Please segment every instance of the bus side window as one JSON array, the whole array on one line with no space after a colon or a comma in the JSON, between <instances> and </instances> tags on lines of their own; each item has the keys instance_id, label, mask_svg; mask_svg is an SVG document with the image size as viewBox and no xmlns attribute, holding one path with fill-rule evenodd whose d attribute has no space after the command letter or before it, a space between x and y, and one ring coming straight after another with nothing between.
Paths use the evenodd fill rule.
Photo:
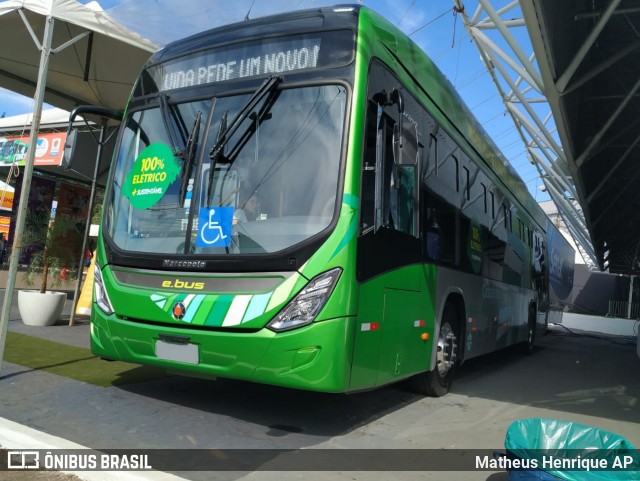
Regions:
<instances>
[{"instance_id":1,"label":"bus side window","mask_svg":"<svg viewBox=\"0 0 640 481\"><path fill-rule=\"evenodd\" d=\"M401 84L390 69L377 61L373 61L369 70L361 175L359 233L356 266L358 279L363 280L400 267L420 262L422 254L419 226L416 184L419 168L414 161L424 154L419 132L421 113L419 105L415 99ZM401 133L399 129L401 117L408 128L414 129L417 142L410 144L410 149L400 151L397 142L405 136L404 127Z\"/></svg>"},{"instance_id":2,"label":"bus side window","mask_svg":"<svg viewBox=\"0 0 640 481\"><path fill-rule=\"evenodd\" d=\"M365 141L363 159L361 197L360 228L361 234L366 234L374 229L375 217L375 198L376 164L377 129L376 125L378 105L372 101L368 101L367 108L365 130Z\"/></svg>"},{"instance_id":3,"label":"bus side window","mask_svg":"<svg viewBox=\"0 0 640 481\"><path fill-rule=\"evenodd\" d=\"M393 131L396 124L390 117L383 113L379 127L379 135L378 153L382 168L379 174L379 214L378 221L380 226L413 236L418 238L416 224L416 195L415 191L416 175L416 165L398 165L394 162L393 151L393 144L394 140Z\"/></svg>"},{"instance_id":4,"label":"bus side window","mask_svg":"<svg viewBox=\"0 0 640 481\"><path fill-rule=\"evenodd\" d=\"M390 193L389 198L389 214L390 224L388 227L412 236L417 237L415 222L415 166L400 166L394 165L392 168L392 174L389 186Z\"/></svg>"},{"instance_id":5,"label":"bus side window","mask_svg":"<svg viewBox=\"0 0 640 481\"><path fill-rule=\"evenodd\" d=\"M428 257L434 260L440 260L441 256L441 236L440 227L437 221L435 209L431 208L426 208L425 233L426 249Z\"/></svg>"}]
</instances>

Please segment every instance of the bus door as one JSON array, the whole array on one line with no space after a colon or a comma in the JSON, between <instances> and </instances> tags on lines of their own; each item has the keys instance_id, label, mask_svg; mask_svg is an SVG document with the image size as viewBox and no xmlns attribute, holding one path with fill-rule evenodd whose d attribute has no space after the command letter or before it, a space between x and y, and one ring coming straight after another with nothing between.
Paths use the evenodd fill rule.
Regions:
<instances>
[{"instance_id":1,"label":"bus door","mask_svg":"<svg viewBox=\"0 0 640 481\"><path fill-rule=\"evenodd\" d=\"M415 370L420 357L427 358L415 324L423 319L422 278L420 264L421 248L418 225L418 196L416 192L418 143L417 115L407 108L409 95L400 87L398 81L386 68L374 62L370 72L365 131L365 147L362 170L360 234L358 239L357 270L360 283L359 312L355 343L351 385L352 389L388 383Z\"/></svg>"}]
</instances>

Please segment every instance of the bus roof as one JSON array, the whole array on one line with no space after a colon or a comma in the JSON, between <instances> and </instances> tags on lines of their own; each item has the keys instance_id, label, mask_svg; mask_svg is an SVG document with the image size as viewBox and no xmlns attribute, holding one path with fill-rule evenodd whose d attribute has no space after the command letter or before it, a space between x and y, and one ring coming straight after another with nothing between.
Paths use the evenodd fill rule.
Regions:
<instances>
[{"instance_id":1,"label":"bus roof","mask_svg":"<svg viewBox=\"0 0 640 481\"><path fill-rule=\"evenodd\" d=\"M301 10L247 20L219 27L206 31L172 42L154 54L149 61L149 65L165 61L174 57L204 49L209 48L213 45L231 44L235 42L281 35L300 33L312 31L321 31L345 29L357 30L359 12L362 7L358 5L342 5L344 6L329 7Z\"/></svg>"}]
</instances>

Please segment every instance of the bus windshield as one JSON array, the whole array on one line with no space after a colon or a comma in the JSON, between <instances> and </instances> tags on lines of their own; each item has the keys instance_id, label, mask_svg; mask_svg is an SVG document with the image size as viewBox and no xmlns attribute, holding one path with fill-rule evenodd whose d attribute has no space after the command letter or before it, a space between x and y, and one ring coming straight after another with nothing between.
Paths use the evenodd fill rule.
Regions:
<instances>
[{"instance_id":1,"label":"bus windshield","mask_svg":"<svg viewBox=\"0 0 640 481\"><path fill-rule=\"evenodd\" d=\"M346 105L346 88L338 85L313 86L272 89L260 98L251 110L237 115L252 98L252 93L177 103L162 93L157 104L150 108L132 111L128 114L117 154L111 193L105 210L104 229L119 250L135 253L155 253L179 255L225 255L274 253L298 244L326 229L330 225L336 204ZM219 141L234 120L237 127L223 143Z\"/></svg>"}]
</instances>

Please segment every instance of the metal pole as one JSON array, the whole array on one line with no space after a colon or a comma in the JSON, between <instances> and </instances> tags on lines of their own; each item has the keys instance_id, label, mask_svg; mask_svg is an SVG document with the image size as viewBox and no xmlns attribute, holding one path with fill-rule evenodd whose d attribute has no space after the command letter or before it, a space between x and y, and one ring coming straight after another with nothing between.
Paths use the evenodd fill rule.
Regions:
<instances>
[{"instance_id":1,"label":"metal pole","mask_svg":"<svg viewBox=\"0 0 640 481\"><path fill-rule=\"evenodd\" d=\"M72 309L69 321L69 326L73 326L75 319L75 313L78 300L84 267L84 254L86 250L90 229L92 214L92 210L94 202L97 178L103 147L107 125L106 119L105 121L104 119L100 131L97 149L96 159L91 187L91 191L88 208L87 219L79 265L77 281L72 305Z\"/></svg>"},{"instance_id":2,"label":"metal pole","mask_svg":"<svg viewBox=\"0 0 640 481\"><path fill-rule=\"evenodd\" d=\"M632 310L633 290L635 276L631 274L630 279L630 283L628 299L627 310L627 318L630 319L631 317Z\"/></svg>"},{"instance_id":3,"label":"metal pole","mask_svg":"<svg viewBox=\"0 0 640 481\"><path fill-rule=\"evenodd\" d=\"M11 251L7 282L0 320L0 371L2 366L2 362L13 300L14 290L21 250L21 238L23 234L27 210L35 157L36 147L41 118L44 94L46 85L51 46L54 27L54 17L48 16L46 20L41 52L41 56L34 100L34 111L30 134L29 146L23 174L22 188L19 203L15 227L13 247Z\"/></svg>"}]
</instances>

